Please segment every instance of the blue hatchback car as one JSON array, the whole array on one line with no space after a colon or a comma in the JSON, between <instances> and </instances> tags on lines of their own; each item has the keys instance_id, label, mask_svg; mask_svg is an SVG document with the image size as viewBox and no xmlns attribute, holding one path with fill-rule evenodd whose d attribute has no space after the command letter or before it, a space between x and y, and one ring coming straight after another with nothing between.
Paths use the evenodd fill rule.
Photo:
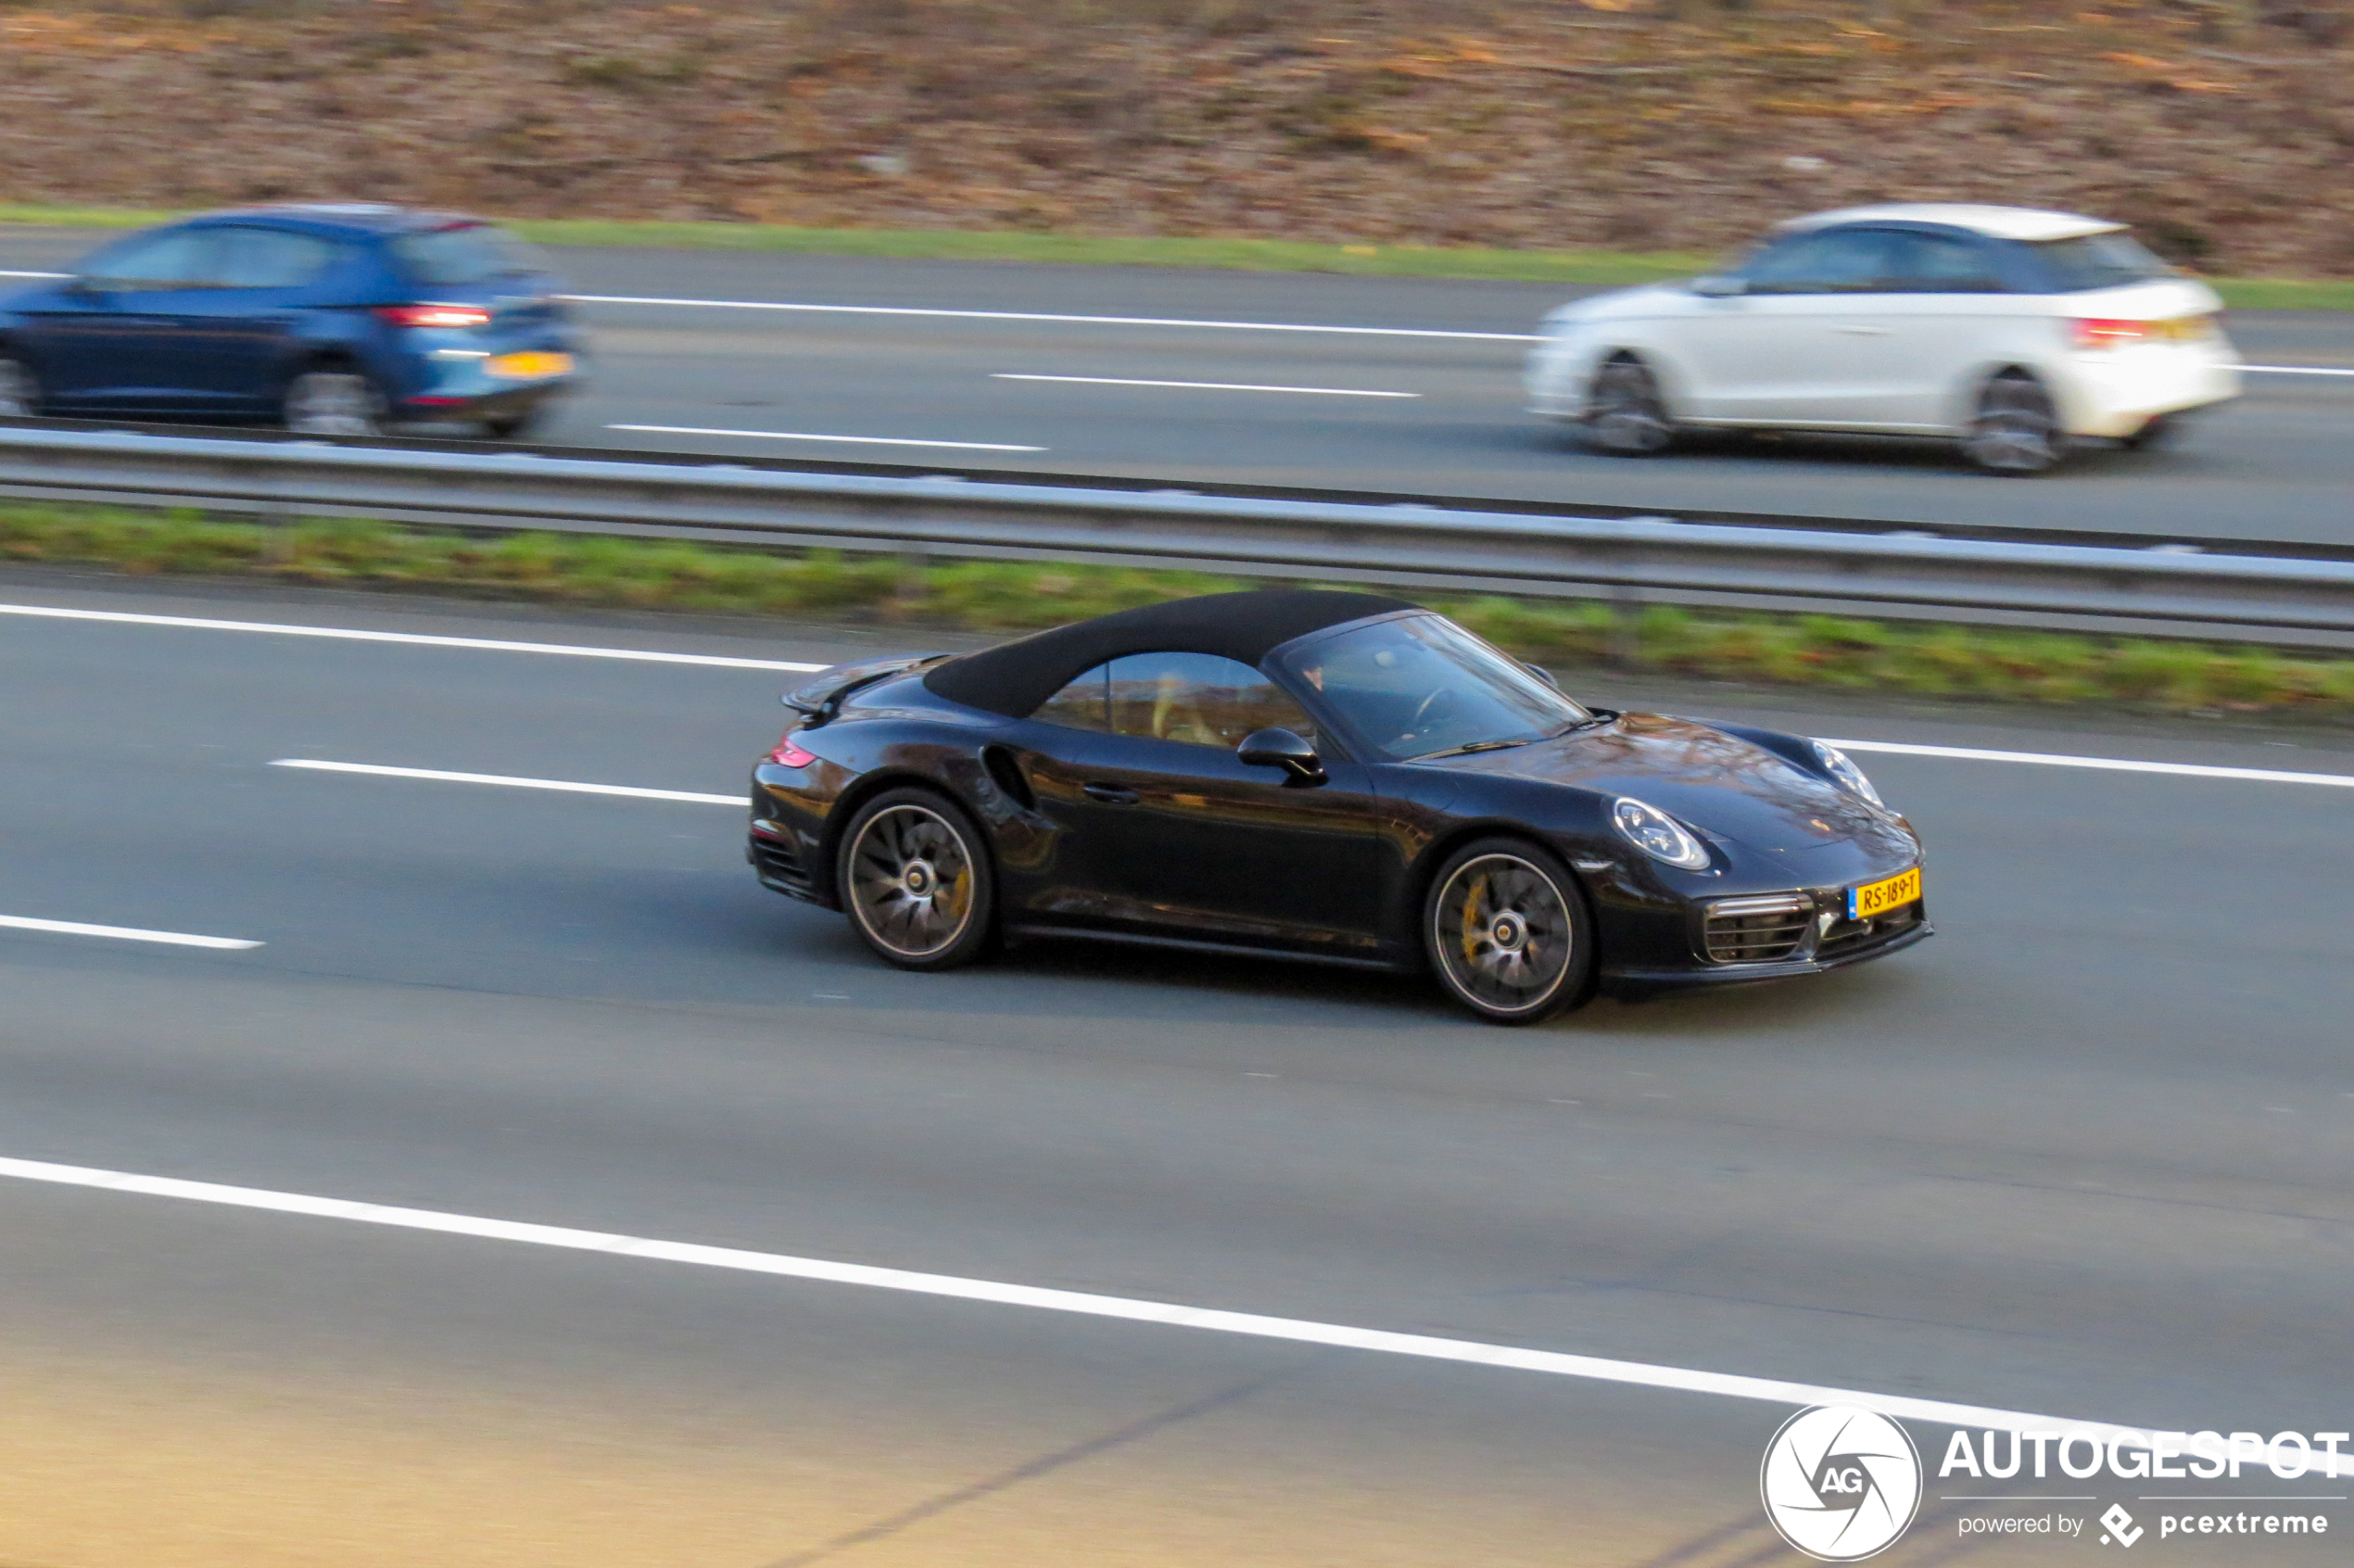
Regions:
<instances>
[{"instance_id":1,"label":"blue hatchback car","mask_svg":"<svg viewBox=\"0 0 2354 1568\"><path fill-rule=\"evenodd\" d=\"M131 416L230 423L273 421L310 434L370 436L404 422L465 422L502 439L522 433L551 398L577 381L580 349L556 280L528 247L479 219L360 204L275 207L200 216L121 238L83 259L70 278L0 297L0 415Z\"/></svg>"}]
</instances>

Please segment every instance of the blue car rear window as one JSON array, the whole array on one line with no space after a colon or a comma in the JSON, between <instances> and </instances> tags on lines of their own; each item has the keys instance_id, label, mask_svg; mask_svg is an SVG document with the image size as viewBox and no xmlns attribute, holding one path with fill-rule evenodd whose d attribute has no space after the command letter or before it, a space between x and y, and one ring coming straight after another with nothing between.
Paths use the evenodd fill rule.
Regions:
<instances>
[{"instance_id":1,"label":"blue car rear window","mask_svg":"<svg viewBox=\"0 0 2354 1568\"><path fill-rule=\"evenodd\" d=\"M415 278L424 284L454 285L487 283L504 277L543 271L535 254L519 239L488 224L470 224L403 236L394 242L394 249Z\"/></svg>"}]
</instances>

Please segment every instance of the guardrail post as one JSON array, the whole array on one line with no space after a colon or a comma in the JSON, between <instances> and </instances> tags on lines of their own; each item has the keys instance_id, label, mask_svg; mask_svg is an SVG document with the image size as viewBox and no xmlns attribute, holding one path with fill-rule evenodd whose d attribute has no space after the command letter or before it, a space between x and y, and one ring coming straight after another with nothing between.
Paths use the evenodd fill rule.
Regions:
<instances>
[{"instance_id":1,"label":"guardrail post","mask_svg":"<svg viewBox=\"0 0 2354 1568\"><path fill-rule=\"evenodd\" d=\"M928 596L927 573L930 557L926 546L916 544L904 549L897 554L898 572L887 615L892 620L915 619Z\"/></svg>"},{"instance_id":2,"label":"guardrail post","mask_svg":"<svg viewBox=\"0 0 2354 1568\"><path fill-rule=\"evenodd\" d=\"M1610 601L1611 617L1606 639L1605 663L1615 669L1631 669L1639 663L1640 652L1640 624L1644 606L1639 591L1631 586L1618 585L1613 588Z\"/></svg>"}]
</instances>

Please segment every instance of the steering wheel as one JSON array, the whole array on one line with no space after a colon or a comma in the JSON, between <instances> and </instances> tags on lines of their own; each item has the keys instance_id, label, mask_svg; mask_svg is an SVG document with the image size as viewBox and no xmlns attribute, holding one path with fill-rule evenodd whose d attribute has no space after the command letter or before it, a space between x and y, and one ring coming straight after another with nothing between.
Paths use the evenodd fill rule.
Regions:
<instances>
[{"instance_id":1,"label":"steering wheel","mask_svg":"<svg viewBox=\"0 0 2354 1568\"><path fill-rule=\"evenodd\" d=\"M1434 689L1421 701L1411 718L1407 728L1396 739L1401 742L1423 734L1424 719L1454 695L1449 689L1442 686Z\"/></svg>"}]
</instances>

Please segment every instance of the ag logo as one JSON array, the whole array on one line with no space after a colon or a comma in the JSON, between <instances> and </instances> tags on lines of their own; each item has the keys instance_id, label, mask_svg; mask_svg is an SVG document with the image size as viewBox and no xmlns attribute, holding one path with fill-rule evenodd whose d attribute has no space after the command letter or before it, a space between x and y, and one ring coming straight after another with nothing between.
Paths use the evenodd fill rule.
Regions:
<instances>
[{"instance_id":1,"label":"ag logo","mask_svg":"<svg viewBox=\"0 0 2354 1568\"><path fill-rule=\"evenodd\" d=\"M1922 1466L1917 1451L1903 1426L1876 1412L1850 1405L1808 1409L1785 1423L1769 1444L1761 1471L1761 1495L1769 1521L1790 1546L1822 1562L1849 1562L1870 1557L1897 1540L1913 1521L1922 1497Z\"/></svg>"}]
</instances>

